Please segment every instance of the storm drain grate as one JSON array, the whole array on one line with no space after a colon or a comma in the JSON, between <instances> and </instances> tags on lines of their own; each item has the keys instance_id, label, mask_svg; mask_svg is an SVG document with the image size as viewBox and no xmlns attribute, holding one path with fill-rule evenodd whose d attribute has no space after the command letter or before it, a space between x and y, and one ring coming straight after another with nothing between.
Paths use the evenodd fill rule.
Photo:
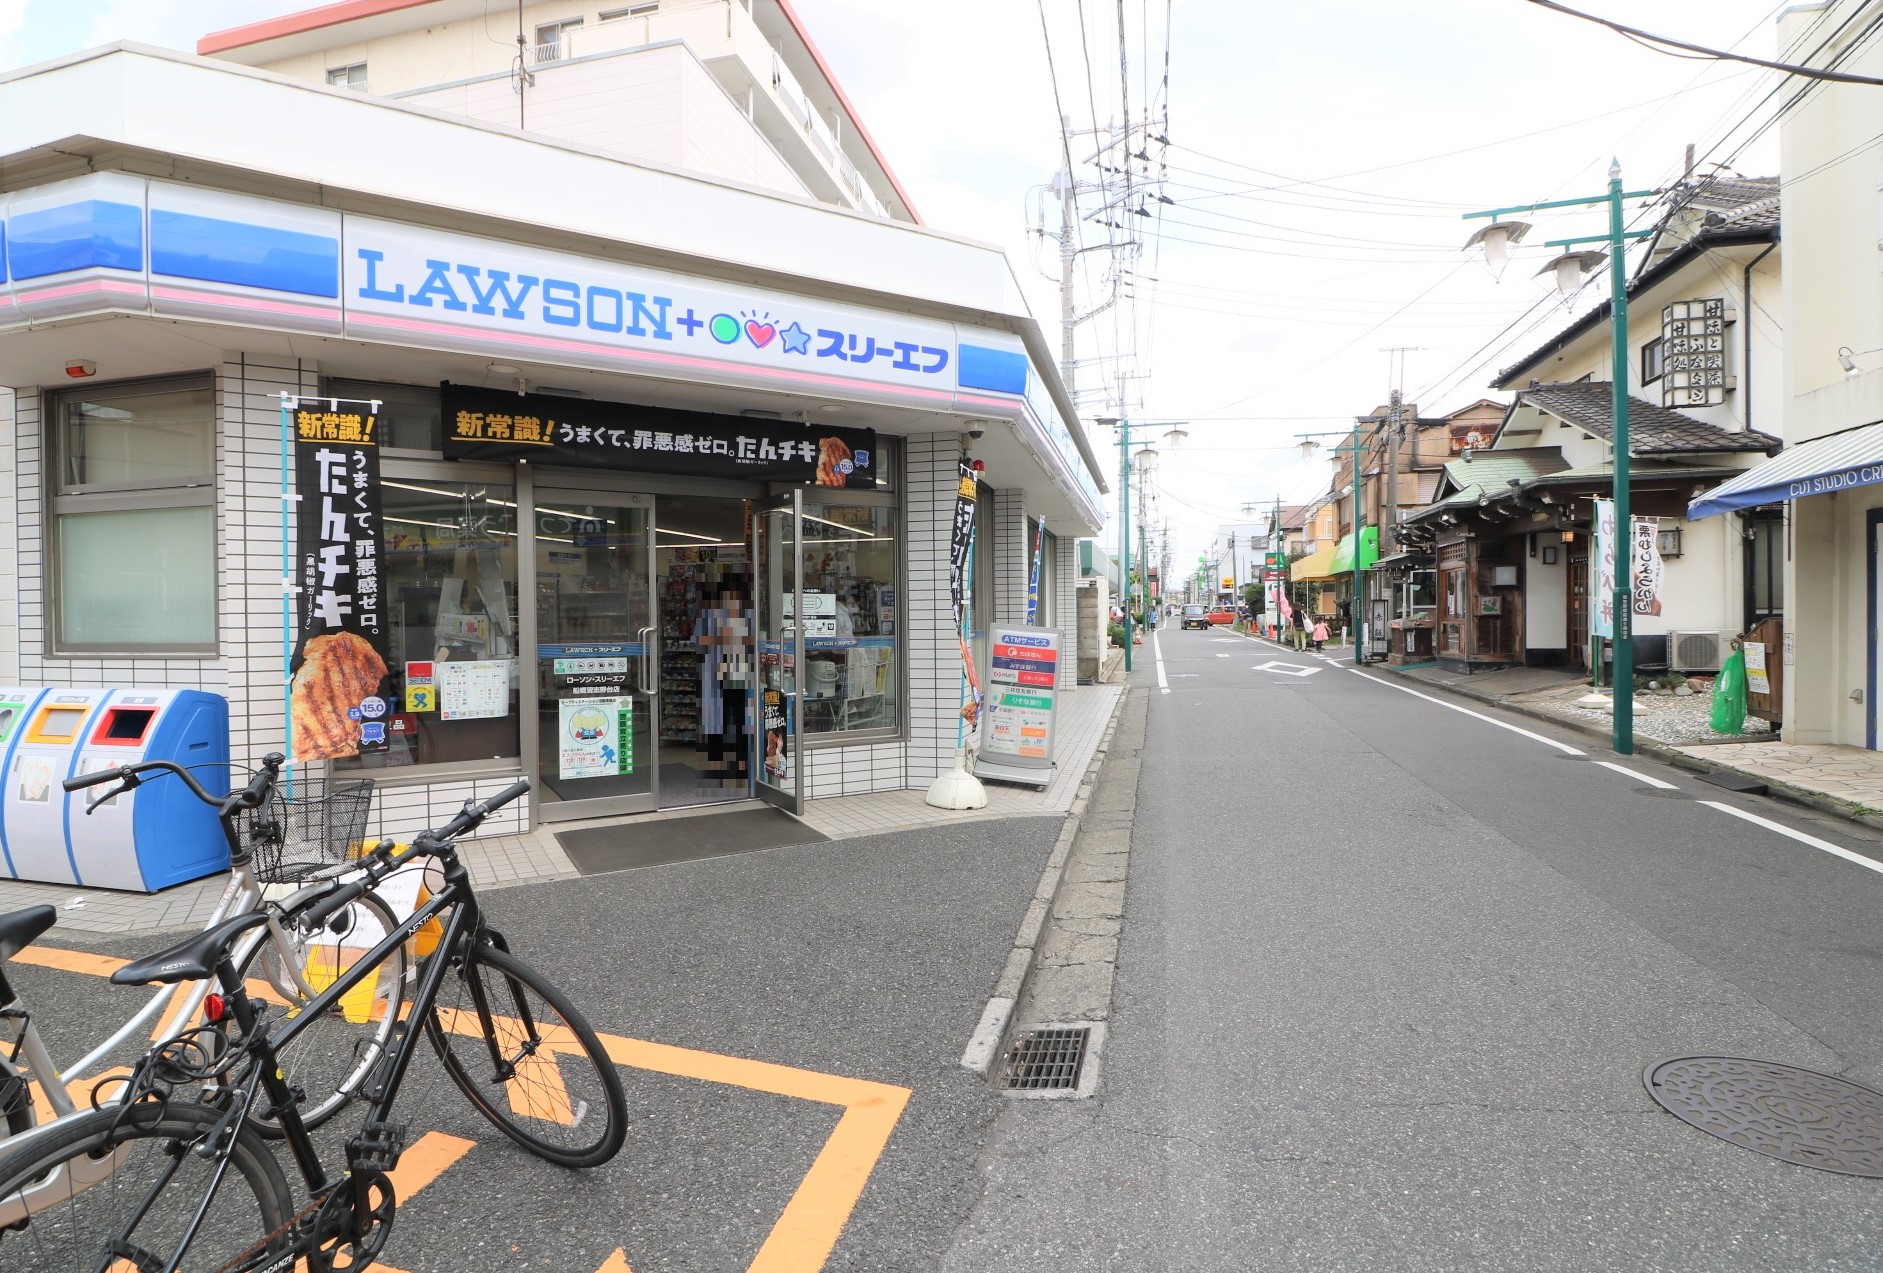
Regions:
<instances>
[{"instance_id":1,"label":"storm drain grate","mask_svg":"<svg viewBox=\"0 0 1883 1273\"><path fill-rule=\"evenodd\" d=\"M1080 1026L1043 1028L1026 1031L1017 1036L1009 1049L998 1086L1006 1090L1070 1090L1078 1088L1091 1028Z\"/></svg>"},{"instance_id":2,"label":"storm drain grate","mask_svg":"<svg viewBox=\"0 0 1883 1273\"><path fill-rule=\"evenodd\" d=\"M1839 1078L1784 1064L1732 1057L1694 1056L1661 1061L1645 1070L1644 1081L1652 1098L1683 1122L1738 1146L1782 1161L1846 1175L1883 1179L1883 1094Z\"/></svg>"}]
</instances>

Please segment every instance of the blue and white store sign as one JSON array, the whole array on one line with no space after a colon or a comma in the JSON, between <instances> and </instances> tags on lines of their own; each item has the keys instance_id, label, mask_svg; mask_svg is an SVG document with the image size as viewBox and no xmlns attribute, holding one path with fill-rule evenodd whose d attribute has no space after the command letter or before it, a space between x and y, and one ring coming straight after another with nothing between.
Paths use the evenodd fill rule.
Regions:
<instances>
[{"instance_id":1,"label":"blue and white store sign","mask_svg":"<svg viewBox=\"0 0 1883 1273\"><path fill-rule=\"evenodd\" d=\"M102 173L0 196L0 329L87 313L126 312L208 320L669 378L817 393L1011 419L1064 485L1099 516L1098 489L1015 335L350 214L115 173Z\"/></svg>"}]
</instances>

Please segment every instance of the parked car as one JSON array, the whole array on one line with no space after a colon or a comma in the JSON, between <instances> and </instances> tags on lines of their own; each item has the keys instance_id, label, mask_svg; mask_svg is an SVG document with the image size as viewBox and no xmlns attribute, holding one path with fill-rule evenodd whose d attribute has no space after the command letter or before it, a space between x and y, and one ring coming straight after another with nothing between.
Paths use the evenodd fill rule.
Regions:
<instances>
[{"instance_id":1,"label":"parked car","mask_svg":"<svg viewBox=\"0 0 1883 1273\"><path fill-rule=\"evenodd\" d=\"M1207 625L1232 625L1236 620L1236 615L1234 609L1227 607L1219 607L1208 612L1207 617Z\"/></svg>"},{"instance_id":2,"label":"parked car","mask_svg":"<svg viewBox=\"0 0 1883 1273\"><path fill-rule=\"evenodd\" d=\"M1211 623L1208 608L1200 604L1187 604L1182 608L1181 621L1181 628L1185 630L1192 628L1207 629Z\"/></svg>"}]
</instances>

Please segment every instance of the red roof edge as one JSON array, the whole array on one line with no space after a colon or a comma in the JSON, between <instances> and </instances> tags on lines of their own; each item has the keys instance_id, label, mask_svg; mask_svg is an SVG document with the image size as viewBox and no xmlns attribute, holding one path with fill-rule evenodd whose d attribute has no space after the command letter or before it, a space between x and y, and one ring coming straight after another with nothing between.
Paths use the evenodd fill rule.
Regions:
<instances>
[{"instance_id":1,"label":"red roof edge","mask_svg":"<svg viewBox=\"0 0 1883 1273\"><path fill-rule=\"evenodd\" d=\"M198 40L196 52L200 55L207 56L286 36L299 34L346 22L427 4L434 0L341 0L339 2L209 34Z\"/></svg>"},{"instance_id":2,"label":"red roof edge","mask_svg":"<svg viewBox=\"0 0 1883 1273\"><path fill-rule=\"evenodd\" d=\"M848 115L855 130L863 139L915 224L925 224L904 188L886 161L877 145L799 17L795 12L789 0L776 0L778 7L796 33Z\"/></svg>"}]
</instances>

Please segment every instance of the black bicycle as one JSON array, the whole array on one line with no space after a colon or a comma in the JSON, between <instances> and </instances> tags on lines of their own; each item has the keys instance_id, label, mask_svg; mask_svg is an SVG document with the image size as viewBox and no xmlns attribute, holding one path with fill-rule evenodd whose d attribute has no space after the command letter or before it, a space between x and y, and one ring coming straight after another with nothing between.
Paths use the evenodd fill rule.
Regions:
<instances>
[{"instance_id":1,"label":"black bicycle","mask_svg":"<svg viewBox=\"0 0 1883 1273\"><path fill-rule=\"evenodd\" d=\"M220 992L205 1003L205 1023L151 1050L134 1069L120 1103L60 1121L8 1144L0 1155L0 1209L23 1217L0 1232L0 1270L57 1273L283 1273L303 1258L310 1273L357 1273L382 1251L397 1207L390 1174L408 1138L391 1116L422 1031L452 1080L486 1119L528 1152L561 1166L587 1168L609 1162L626 1138L626 1106L618 1076L598 1037L562 994L511 954L500 935L488 927L453 842L530 788L521 781L483 804L468 803L447 825L421 834L403 852L384 842L361 858L361 871L305 912L310 925L341 912L390 873L423 858L431 895L303 1009L274 1022L275 1006L252 997L231 952L262 915L240 915L114 973L117 984L163 984L214 977ZM347 1140L340 1170L326 1167L299 1111L304 1095L284 1077L276 1056L440 916L443 934L420 965L410 1007L353 1098L369 1107L359 1133ZM278 1129L305 1187L298 1203L256 1122Z\"/></svg>"}]
</instances>

